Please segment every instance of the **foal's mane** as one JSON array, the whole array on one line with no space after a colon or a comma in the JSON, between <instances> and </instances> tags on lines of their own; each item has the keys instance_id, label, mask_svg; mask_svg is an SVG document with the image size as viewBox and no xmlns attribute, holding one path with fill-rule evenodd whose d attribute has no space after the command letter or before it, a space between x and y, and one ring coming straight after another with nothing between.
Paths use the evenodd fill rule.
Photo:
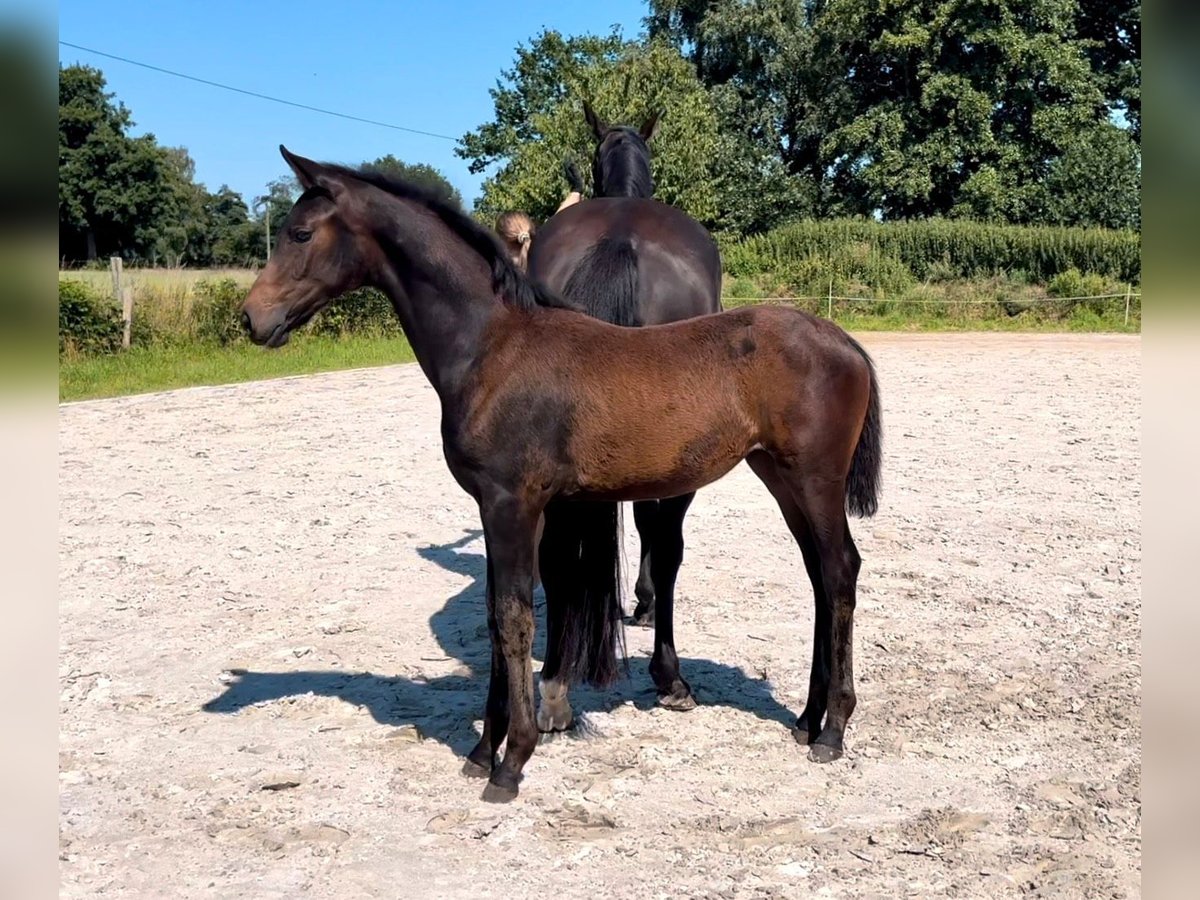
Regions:
<instances>
[{"instance_id":1,"label":"foal's mane","mask_svg":"<svg viewBox=\"0 0 1200 900\"><path fill-rule=\"evenodd\" d=\"M538 282L531 280L513 264L496 235L430 189L408 182L368 168L357 169L333 164L325 164L325 168L344 176L360 180L396 197L421 204L431 211L456 235L481 256L491 269L494 290L503 301L521 309L530 310L540 307L576 309L574 305L556 295Z\"/></svg>"}]
</instances>

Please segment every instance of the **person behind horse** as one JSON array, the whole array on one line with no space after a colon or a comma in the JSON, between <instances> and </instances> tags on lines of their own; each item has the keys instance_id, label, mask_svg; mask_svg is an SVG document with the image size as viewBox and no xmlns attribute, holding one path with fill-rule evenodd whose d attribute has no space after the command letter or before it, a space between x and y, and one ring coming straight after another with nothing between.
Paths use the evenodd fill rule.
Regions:
<instances>
[{"instance_id":1,"label":"person behind horse","mask_svg":"<svg viewBox=\"0 0 1200 900\"><path fill-rule=\"evenodd\" d=\"M527 269L528 252L536 227L530 216L523 212L510 211L501 214L496 220L495 229L502 241L511 260L522 272ZM583 187L581 178L573 161L564 161L564 173L571 190L557 208L556 213L579 202L582 198Z\"/></svg>"}]
</instances>

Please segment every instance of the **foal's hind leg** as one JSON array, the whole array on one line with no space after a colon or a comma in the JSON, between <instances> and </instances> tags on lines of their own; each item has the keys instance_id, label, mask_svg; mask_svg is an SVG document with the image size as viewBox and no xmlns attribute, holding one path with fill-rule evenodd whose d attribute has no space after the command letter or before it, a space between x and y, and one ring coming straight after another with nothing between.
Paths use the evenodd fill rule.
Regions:
<instances>
[{"instance_id":1,"label":"foal's hind leg","mask_svg":"<svg viewBox=\"0 0 1200 900\"><path fill-rule=\"evenodd\" d=\"M660 503L657 499L633 502L634 519L640 542L640 556L639 573L635 585L636 606L632 616L633 624L645 627L654 625L656 614L655 602L656 594L656 584L653 578L652 561L652 546L656 527L659 516Z\"/></svg>"},{"instance_id":2,"label":"foal's hind leg","mask_svg":"<svg viewBox=\"0 0 1200 900\"><path fill-rule=\"evenodd\" d=\"M491 669L481 738L468 755L463 768L463 775L488 778L498 763L498 751L507 734L509 721L507 669L499 638L496 616L493 568L491 554L487 551L486 582L487 620L491 644Z\"/></svg>"},{"instance_id":3,"label":"foal's hind leg","mask_svg":"<svg viewBox=\"0 0 1200 900\"><path fill-rule=\"evenodd\" d=\"M479 505L486 538L489 568L489 620L493 643L493 666L483 736L468 758L471 763L482 765L493 760L497 746L506 738L506 749L502 761L492 769L482 798L491 801L507 801L516 797L523 768L536 747L538 735L534 709L531 656L534 627L532 600L534 538L541 509L531 508L529 502L501 489L491 488ZM503 708L492 699L503 695L507 701Z\"/></svg>"},{"instance_id":4,"label":"foal's hind leg","mask_svg":"<svg viewBox=\"0 0 1200 900\"><path fill-rule=\"evenodd\" d=\"M652 533L651 570L655 593L655 646L649 670L657 688L659 704L666 708L678 710L691 710L697 705L689 685L682 677L674 644L673 629L673 608L675 584L684 554L683 522L695 493L684 495L660 501L656 515L655 527Z\"/></svg>"},{"instance_id":5,"label":"foal's hind leg","mask_svg":"<svg viewBox=\"0 0 1200 900\"><path fill-rule=\"evenodd\" d=\"M862 560L850 535L846 516L844 480L812 475L793 487L808 521L818 550L823 584L831 605L830 670L827 719L824 727L811 745L810 758L816 762L830 762L842 756L845 729L856 705L853 677L853 622L856 603L856 584Z\"/></svg>"},{"instance_id":6,"label":"foal's hind leg","mask_svg":"<svg viewBox=\"0 0 1200 900\"><path fill-rule=\"evenodd\" d=\"M820 733L827 706L830 675L831 607L825 589L820 567L820 556L810 526L776 462L765 451L756 451L747 458L747 462L775 497L790 531L800 547L809 579L813 588L815 607L812 662L808 695L805 707L794 726L797 741L808 743L815 741Z\"/></svg>"}]
</instances>

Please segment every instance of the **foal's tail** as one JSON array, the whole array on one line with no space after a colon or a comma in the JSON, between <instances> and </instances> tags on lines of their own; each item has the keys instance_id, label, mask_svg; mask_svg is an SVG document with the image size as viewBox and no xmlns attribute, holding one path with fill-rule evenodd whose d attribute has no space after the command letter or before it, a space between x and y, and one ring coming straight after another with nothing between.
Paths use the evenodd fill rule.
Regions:
<instances>
[{"instance_id":1,"label":"foal's tail","mask_svg":"<svg viewBox=\"0 0 1200 900\"><path fill-rule=\"evenodd\" d=\"M848 337L851 344L866 362L869 373L870 393L867 412L859 439L854 451L846 487L847 506L851 514L860 517L870 517L876 514L882 459L882 429L879 388L874 364L864 348L853 339Z\"/></svg>"},{"instance_id":2,"label":"foal's tail","mask_svg":"<svg viewBox=\"0 0 1200 900\"><path fill-rule=\"evenodd\" d=\"M579 540L580 556L577 567L572 567L581 582L570 595L574 599L563 608L562 656L564 670L560 673L570 683L584 681L600 687L609 685L628 669L624 640L621 565L622 528L619 502L565 502L562 518L555 526L571 530Z\"/></svg>"},{"instance_id":3,"label":"foal's tail","mask_svg":"<svg viewBox=\"0 0 1200 900\"><path fill-rule=\"evenodd\" d=\"M628 238L604 237L589 249L571 275L563 291L563 296L589 315L613 324L629 327L641 325L637 302L638 284L637 254Z\"/></svg>"}]
</instances>

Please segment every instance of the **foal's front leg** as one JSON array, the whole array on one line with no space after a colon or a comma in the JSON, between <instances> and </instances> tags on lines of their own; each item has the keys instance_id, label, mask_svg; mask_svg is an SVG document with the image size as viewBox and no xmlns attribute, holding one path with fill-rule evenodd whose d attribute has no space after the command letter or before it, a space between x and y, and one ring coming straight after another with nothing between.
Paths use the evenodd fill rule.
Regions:
<instances>
[{"instance_id":1,"label":"foal's front leg","mask_svg":"<svg viewBox=\"0 0 1200 900\"><path fill-rule=\"evenodd\" d=\"M507 746L502 762L492 770L483 798L493 802L505 802L516 798L522 769L534 751L538 737L534 711L531 653L534 629L532 597L535 535L541 510L505 492L485 497L481 504L481 515L487 541L489 568L492 584L489 596L494 609L492 685L489 690L488 717L496 716L497 721L490 723L485 719L484 733L491 736L492 750L497 749L503 734L499 727L506 724ZM497 678L507 681L507 708L504 713L493 709L490 701L499 688ZM502 659L502 668L495 663Z\"/></svg>"}]
</instances>

